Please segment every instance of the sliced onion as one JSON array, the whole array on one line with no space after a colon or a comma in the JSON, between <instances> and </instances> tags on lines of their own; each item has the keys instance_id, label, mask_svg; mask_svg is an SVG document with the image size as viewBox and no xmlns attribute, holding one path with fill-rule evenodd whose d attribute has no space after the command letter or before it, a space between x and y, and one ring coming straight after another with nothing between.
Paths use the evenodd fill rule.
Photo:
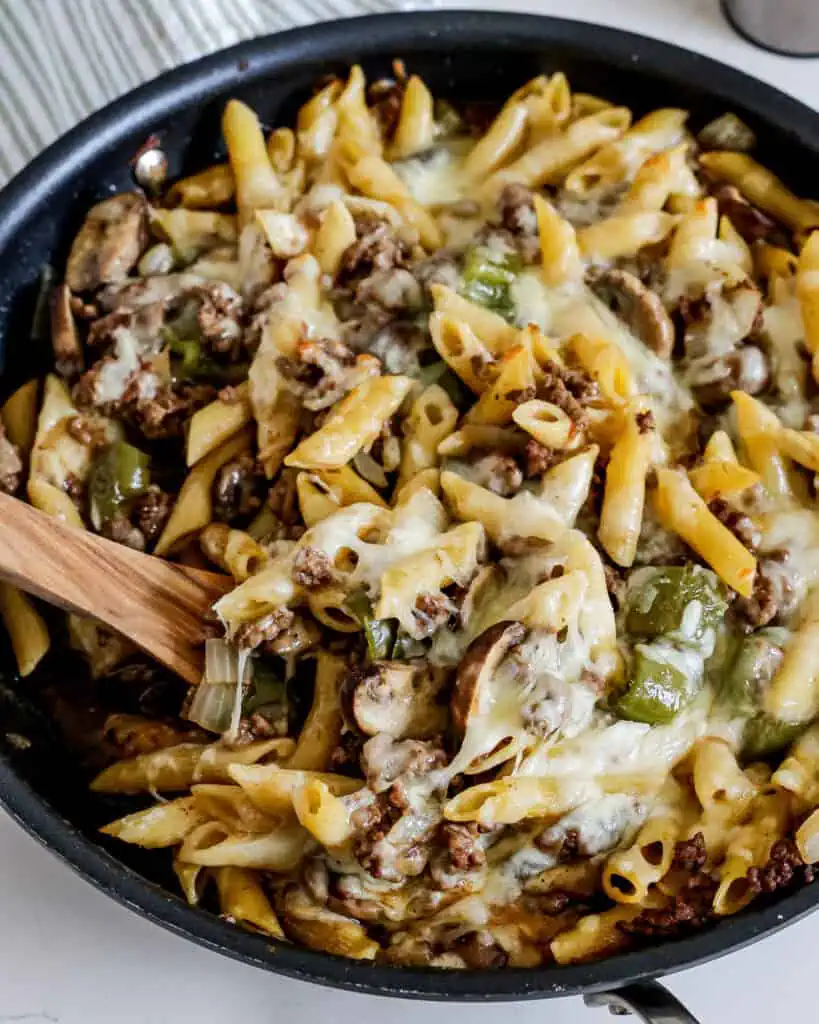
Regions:
<instances>
[{"instance_id":1,"label":"sliced onion","mask_svg":"<svg viewBox=\"0 0 819 1024\"><path fill-rule=\"evenodd\" d=\"M196 689L185 717L209 731L221 734L228 732L235 737L241 716L241 705L245 687L251 681L252 667L247 652L242 652L220 639L208 639L206 643L205 670L201 683ZM243 662L243 685L239 686L240 661Z\"/></svg>"},{"instance_id":2,"label":"sliced onion","mask_svg":"<svg viewBox=\"0 0 819 1024\"><path fill-rule=\"evenodd\" d=\"M384 469L369 453L363 452L359 452L353 460L353 464L358 473L376 488L383 488L387 486L388 481Z\"/></svg>"}]
</instances>

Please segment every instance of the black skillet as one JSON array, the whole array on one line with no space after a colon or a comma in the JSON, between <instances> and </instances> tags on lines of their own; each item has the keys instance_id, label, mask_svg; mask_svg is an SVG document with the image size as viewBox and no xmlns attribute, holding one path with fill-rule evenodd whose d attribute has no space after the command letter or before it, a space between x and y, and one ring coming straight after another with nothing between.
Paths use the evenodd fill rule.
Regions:
<instances>
[{"instance_id":1,"label":"black skillet","mask_svg":"<svg viewBox=\"0 0 819 1024\"><path fill-rule=\"evenodd\" d=\"M727 110L735 111L758 133L760 158L800 193L816 196L819 177L819 118L810 109L766 85L703 57L648 38L577 22L514 14L447 11L370 17L306 28L246 43L174 71L124 97L78 126L31 164L0 196L0 397L50 364L48 345L29 339L38 270L46 261L61 267L69 243L91 203L110 192L131 187L129 161L149 134L158 133L173 175L200 169L220 153L219 115L226 99L236 95L251 104L269 124L288 124L318 77L359 60L370 77L389 73L391 58L403 57L412 71L423 75L435 95L497 102L536 73L564 70L575 89L602 94L641 113L663 104L689 108L695 128ZM635 1010L645 1021L694 1022L692 1018L653 978L715 958L760 938L815 909L819 888L809 887L728 919L708 931L589 965L522 970L452 972L372 966L270 941L237 929L205 911L189 908L175 893L166 856L100 842L95 828L122 811L88 795L82 774L64 752L37 700L37 684L17 685L7 644L0 638L0 799L18 822L89 881L125 905L173 931L237 959L288 976L357 991L421 999L514 1000L583 993L590 1004L610 1003ZM57 655L46 669L67 687L78 674L76 666Z\"/></svg>"}]
</instances>

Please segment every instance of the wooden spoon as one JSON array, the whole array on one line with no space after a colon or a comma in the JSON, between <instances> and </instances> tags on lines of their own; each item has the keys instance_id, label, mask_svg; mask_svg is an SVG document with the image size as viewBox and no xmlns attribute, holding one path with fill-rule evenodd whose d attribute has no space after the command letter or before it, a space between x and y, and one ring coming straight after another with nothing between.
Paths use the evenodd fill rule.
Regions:
<instances>
[{"instance_id":1,"label":"wooden spoon","mask_svg":"<svg viewBox=\"0 0 819 1024\"><path fill-rule=\"evenodd\" d=\"M138 646L191 684L200 682L203 663L203 619L213 603L234 585L230 577L173 564L65 524L16 499L0 493L0 579L24 591L67 610L94 617Z\"/></svg>"}]
</instances>

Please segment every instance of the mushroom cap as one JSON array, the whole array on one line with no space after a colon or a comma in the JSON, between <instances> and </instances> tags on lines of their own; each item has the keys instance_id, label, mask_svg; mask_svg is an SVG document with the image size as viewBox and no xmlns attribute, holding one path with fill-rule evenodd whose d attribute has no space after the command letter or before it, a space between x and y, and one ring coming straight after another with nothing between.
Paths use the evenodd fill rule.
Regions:
<instances>
[{"instance_id":1,"label":"mushroom cap","mask_svg":"<svg viewBox=\"0 0 819 1024\"><path fill-rule=\"evenodd\" d=\"M346 718L365 736L385 734L397 739L411 738L420 739L427 738L443 731L446 726L447 708L440 698L448 673L418 662L379 661L349 678L342 697Z\"/></svg>"},{"instance_id":2,"label":"mushroom cap","mask_svg":"<svg viewBox=\"0 0 819 1024\"><path fill-rule=\"evenodd\" d=\"M462 736L465 732L470 716L478 711L481 691L508 652L520 643L527 630L521 622L507 620L496 623L485 630L470 644L460 663L450 704L451 718L456 729Z\"/></svg>"},{"instance_id":3,"label":"mushroom cap","mask_svg":"<svg viewBox=\"0 0 819 1024\"><path fill-rule=\"evenodd\" d=\"M662 358L667 359L671 357L675 341L675 332L673 324L659 296L645 285L633 274L625 270L612 268L590 270L586 276L586 282L595 295L615 312L627 325L646 347Z\"/></svg>"}]
</instances>

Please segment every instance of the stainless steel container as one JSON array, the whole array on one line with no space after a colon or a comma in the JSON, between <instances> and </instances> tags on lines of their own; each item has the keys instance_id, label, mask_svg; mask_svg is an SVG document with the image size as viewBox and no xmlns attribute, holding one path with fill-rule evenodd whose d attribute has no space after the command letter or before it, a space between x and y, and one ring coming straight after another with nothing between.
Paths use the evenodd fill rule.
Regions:
<instances>
[{"instance_id":1,"label":"stainless steel container","mask_svg":"<svg viewBox=\"0 0 819 1024\"><path fill-rule=\"evenodd\" d=\"M724 13L731 24L739 33L756 45L784 55L803 57L819 57L819 0L721 0Z\"/></svg>"}]
</instances>

